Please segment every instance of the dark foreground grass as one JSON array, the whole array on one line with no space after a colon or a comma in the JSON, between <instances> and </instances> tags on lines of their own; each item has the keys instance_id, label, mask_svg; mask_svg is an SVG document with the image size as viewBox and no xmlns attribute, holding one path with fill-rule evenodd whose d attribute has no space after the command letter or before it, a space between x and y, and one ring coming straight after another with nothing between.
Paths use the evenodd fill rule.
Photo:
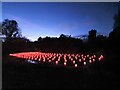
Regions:
<instances>
[{"instance_id":1,"label":"dark foreground grass","mask_svg":"<svg viewBox=\"0 0 120 90\"><path fill-rule=\"evenodd\" d=\"M58 67L50 65L38 64L32 64L28 63L21 59L15 58L16 57L3 56L2 67L2 81L3 79L2 87L3 89L8 88L63 88L61 87L70 88L119 88L119 76L120 78L118 71L120 69L114 69L116 68L115 65L112 65L111 62L106 63L105 61L88 66L79 68L80 69L74 68Z\"/></svg>"}]
</instances>

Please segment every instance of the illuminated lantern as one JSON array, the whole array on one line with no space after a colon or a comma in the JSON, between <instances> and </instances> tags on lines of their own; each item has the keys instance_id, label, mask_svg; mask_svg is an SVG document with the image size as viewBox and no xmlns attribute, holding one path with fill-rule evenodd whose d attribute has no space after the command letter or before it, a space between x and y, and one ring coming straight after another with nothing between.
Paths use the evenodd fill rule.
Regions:
<instances>
[{"instance_id":1,"label":"illuminated lantern","mask_svg":"<svg viewBox=\"0 0 120 90\"><path fill-rule=\"evenodd\" d=\"M43 59L43 63L44 62L47 60Z\"/></svg>"},{"instance_id":2,"label":"illuminated lantern","mask_svg":"<svg viewBox=\"0 0 120 90\"><path fill-rule=\"evenodd\" d=\"M69 58L70 59L71 59L70 55Z\"/></svg>"},{"instance_id":3,"label":"illuminated lantern","mask_svg":"<svg viewBox=\"0 0 120 90\"><path fill-rule=\"evenodd\" d=\"M81 62L81 59L79 59L79 62Z\"/></svg>"},{"instance_id":4,"label":"illuminated lantern","mask_svg":"<svg viewBox=\"0 0 120 90\"><path fill-rule=\"evenodd\" d=\"M89 60L90 63L93 63L91 62L93 61Z\"/></svg>"},{"instance_id":5,"label":"illuminated lantern","mask_svg":"<svg viewBox=\"0 0 120 90\"><path fill-rule=\"evenodd\" d=\"M37 60L37 58L34 59Z\"/></svg>"},{"instance_id":6,"label":"illuminated lantern","mask_svg":"<svg viewBox=\"0 0 120 90\"><path fill-rule=\"evenodd\" d=\"M49 58L46 59L49 60Z\"/></svg>"},{"instance_id":7,"label":"illuminated lantern","mask_svg":"<svg viewBox=\"0 0 120 90\"><path fill-rule=\"evenodd\" d=\"M85 58L83 58L83 61L85 61Z\"/></svg>"},{"instance_id":8,"label":"illuminated lantern","mask_svg":"<svg viewBox=\"0 0 120 90\"><path fill-rule=\"evenodd\" d=\"M77 64L75 64L75 67L77 67Z\"/></svg>"},{"instance_id":9,"label":"illuminated lantern","mask_svg":"<svg viewBox=\"0 0 120 90\"><path fill-rule=\"evenodd\" d=\"M89 57L89 55L86 56Z\"/></svg>"},{"instance_id":10,"label":"illuminated lantern","mask_svg":"<svg viewBox=\"0 0 120 90\"><path fill-rule=\"evenodd\" d=\"M66 57L64 57L64 60L66 60Z\"/></svg>"},{"instance_id":11,"label":"illuminated lantern","mask_svg":"<svg viewBox=\"0 0 120 90\"><path fill-rule=\"evenodd\" d=\"M75 64L75 61L73 61L73 64Z\"/></svg>"},{"instance_id":12,"label":"illuminated lantern","mask_svg":"<svg viewBox=\"0 0 120 90\"><path fill-rule=\"evenodd\" d=\"M41 58L39 58L38 61L41 61Z\"/></svg>"},{"instance_id":13,"label":"illuminated lantern","mask_svg":"<svg viewBox=\"0 0 120 90\"><path fill-rule=\"evenodd\" d=\"M48 61L51 62L51 60Z\"/></svg>"},{"instance_id":14,"label":"illuminated lantern","mask_svg":"<svg viewBox=\"0 0 120 90\"><path fill-rule=\"evenodd\" d=\"M83 54L80 56L83 57Z\"/></svg>"},{"instance_id":15,"label":"illuminated lantern","mask_svg":"<svg viewBox=\"0 0 120 90\"><path fill-rule=\"evenodd\" d=\"M54 58L52 58L52 61L54 61Z\"/></svg>"},{"instance_id":16,"label":"illuminated lantern","mask_svg":"<svg viewBox=\"0 0 120 90\"><path fill-rule=\"evenodd\" d=\"M84 62L84 65L86 65L86 62Z\"/></svg>"},{"instance_id":17,"label":"illuminated lantern","mask_svg":"<svg viewBox=\"0 0 120 90\"><path fill-rule=\"evenodd\" d=\"M94 55L94 58L96 58L96 55Z\"/></svg>"},{"instance_id":18,"label":"illuminated lantern","mask_svg":"<svg viewBox=\"0 0 120 90\"><path fill-rule=\"evenodd\" d=\"M58 58L58 61L60 61L60 58Z\"/></svg>"},{"instance_id":19,"label":"illuminated lantern","mask_svg":"<svg viewBox=\"0 0 120 90\"><path fill-rule=\"evenodd\" d=\"M71 58L71 61L73 61L73 58Z\"/></svg>"},{"instance_id":20,"label":"illuminated lantern","mask_svg":"<svg viewBox=\"0 0 120 90\"><path fill-rule=\"evenodd\" d=\"M102 58L98 58L99 62L101 59Z\"/></svg>"},{"instance_id":21,"label":"illuminated lantern","mask_svg":"<svg viewBox=\"0 0 120 90\"><path fill-rule=\"evenodd\" d=\"M64 61L67 62L67 60Z\"/></svg>"},{"instance_id":22,"label":"illuminated lantern","mask_svg":"<svg viewBox=\"0 0 120 90\"><path fill-rule=\"evenodd\" d=\"M95 62L95 59L93 59L93 62Z\"/></svg>"},{"instance_id":23,"label":"illuminated lantern","mask_svg":"<svg viewBox=\"0 0 120 90\"><path fill-rule=\"evenodd\" d=\"M66 62L64 62L64 66L66 66Z\"/></svg>"},{"instance_id":24,"label":"illuminated lantern","mask_svg":"<svg viewBox=\"0 0 120 90\"><path fill-rule=\"evenodd\" d=\"M13 56L13 54L8 54L11 56Z\"/></svg>"},{"instance_id":25,"label":"illuminated lantern","mask_svg":"<svg viewBox=\"0 0 120 90\"><path fill-rule=\"evenodd\" d=\"M94 56L90 57L93 58L94 58Z\"/></svg>"},{"instance_id":26,"label":"illuminated lantern","mask_svg":"<svg viewBox=\"0 0 120 90\"><path fill-rule=\"evenodd\" d=\"M91 59L91 57L88 58Z\"/></svg>"},{"instance_id":27,"label":"illuminated lantern","mask_svg":"<svg viewBox=\"0 0 120 90\"><path fill-rule=\"evenodd\" d=\"M56 64L58 64L58 61L56 61Z\"/></svg>"},{"instance_id":28,"label":"illuminated lantern","mask_svg":"<svg viewBox=\"0 0 120 90\"><path fill-rule=\"evenodd\" d=\"M103 55L101 55L100 58L103 59Z\"/></svg>"},{"instance_id":29,"label":"illuminated lantern","mask_svg":"<svg viewBox=\"0 0 120 90\"><path fill-rule=\"evenodd\" d=\"M38 59L38 56L37 57Z\"/></svg>"},{"instance_id":30,"label":"illuminated lantern","mask_svg":"<svg viewBox=\"0 0 120 90\"><path fill-rule=\"evenodd\" d=\"M74 57L74 54L70 55Z\"/></svg>"},{"instance_id":31,"label":"illuminated lantern","mask_svg":"<svg viewBox=\"0 0 120 90\"><path fill-rule=\"evenodd\" d=\"M75 56L76 61L77 60L77 56Z\"/></svg>"}]
</instances>

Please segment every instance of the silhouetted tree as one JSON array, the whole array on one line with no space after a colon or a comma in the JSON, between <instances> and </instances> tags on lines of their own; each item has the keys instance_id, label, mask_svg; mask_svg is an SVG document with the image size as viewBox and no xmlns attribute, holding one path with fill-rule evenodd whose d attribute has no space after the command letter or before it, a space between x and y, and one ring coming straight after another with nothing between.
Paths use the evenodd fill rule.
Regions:
<instances>
[{"instance_id":1,"label":"silhouetted tree","mask_svg":"<svg viewBox=\"0 0 120 90\"><path fill-rule=\"evenodd\" d=\"M107 42L107 37L102 35L98 35L96 38L96 45L98 49L105 49Z\"/></svg>"},{"instance_id":2,"label":"silhouetted tree","mask_svg":"<svg viewBox=\"0 0 120 90\"><path fill-rule=\"evenodd\" d=\"M4 42L2 44L3 54L7 54L17 52L26 51L30 51L29 44L30 41L28 41L30 40L25 37L16 37L14 38L9 39L12 41L8 42L10 41Z\"/></svg>"},{"instance_id":3,"label":"silhouetted tree","mask_svg":"<svg viewBox=\"0 0 120 90\"><path fill-rule=\"evenodd\" d=\"M93 30L89 31L88 39L88 43L86 45L86 49L88 49L88 51L95 50L96 44L95 46L96 40L96 35L97 31L95 29L91 29Z\"/></svg>"},{"instance_id":4,"label":"silhouetted tree","mask_svg":"<svg viewBox=\"0 0 120 90\"><path fill-rule=\"evenodd\" d=\"M42 41L42 37L39 37L37 41L40 42Z\"/></svg>"},{"instance_id":5,"label":"silhouetted tree","mask_svg":"<svg viewBox=\"0 0 120 90\"><path fill-rule=\"evenodd\" d=\"M61 34L59 38L67 38L67 36L63 34Z\"/></svg>"},{"instance_id":6,"label":"silhouetted tree","mask_svg":"<svg viewBox=\"0 0 120 90\"><path fill-rule=\"evenodd\" d=\"M94 29L93 29L90 31L89 32L88 38L89 42L94 42L96 38L96 33L98 32Z\"/></svg>"},{"instance_id":7,"label":"silhouetted tree","mask_svg":"<svg viewBox=\"0 0 120 90\"><path fill-rule=\"evenodd\" d=\"M14 20L5 19L2 23L2 34L6 36L6 39L9 39L13 37L13 38L16 37L20 37L21 36L20 31L20 29L18 27L18 23Z\"/></svg>"},{"instance_id":8,"label":"silhouetted tree","mask_svg":"<svg viewBox=\"0 0 120 90\"><path fill-rule=\"evenodd\" d=\"M114 16L114 20L113 31L112 30L109 34L109 39L115 42L115 41L120 39L120 10L118 10L118 13Z\"/></svg>"},{"instance_id":9,"label":"silhouetted tree","mask_svg":"<svg viewBox=\"0 0 120 90\"><path fill-rule=\"evenodd\" d=\"M120 1L118 4L118 12L119 13L115 14L114 19L115 22L114 23L113 29L115 29L119 27L120 29Z\"/></svg>"},{"instance_id":10,"label":"silhouetted tree","mask_svg":"<svg viewBox=\"0 0 120 90\"><path fill-rule=\"evenodd\" d=\"M109 39L115 42L117 41L117 43L120 38L120 27L118 27L116 28L112 31L109 33Z\"/></svg>"},{"instance_id":11,"label":"silhouetted tree","mask_svg":"<svg viewBox=\"0 0 120 90\"><path fill-rule=\"evenodd\" d=\"M110 45L109 48L110 46L113 50L120 49L119 45L120 47L120 10L119 8L118 12L119 13L114 16L114 20L113 31L112 30L109 34L108 40Z\"/></svg>"}]
</instances>

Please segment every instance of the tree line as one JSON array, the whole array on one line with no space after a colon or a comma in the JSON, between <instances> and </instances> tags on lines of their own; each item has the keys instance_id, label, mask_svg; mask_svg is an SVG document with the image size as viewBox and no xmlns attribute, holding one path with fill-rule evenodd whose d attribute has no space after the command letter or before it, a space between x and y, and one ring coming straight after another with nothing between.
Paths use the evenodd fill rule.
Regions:
<instances>
[{"instance_id":1,"label":"tree line","mask_svg":"<svg viewBox=\"0 0 120 90\"><path fill-rule=\"evenodd\" d=\"M108 37L103 35L96 35L97 31L98 30L93 29L88 32L89 33L87 42L83 42L83 40L79 38L74 38L68 35L61 34L58 38L48 37L44 37L46 38L39 37L37 41L32 42L28 39L27 38L22 36L21 31L16 20L12 20L6 19L0 24L0 27L2 30L1 34L5 35L5 41L4 41L2 46L3 52L3 54L14 53L14 52L31 51L36 51L53 52L70 53L90 52L91 52L99 50L104 50L108 51L111 50L115 51L119 49L120 44L120 9L118 13L118 14L115 15L114 18L113 30L110 32Z\"/></svg>"}]
</instances>

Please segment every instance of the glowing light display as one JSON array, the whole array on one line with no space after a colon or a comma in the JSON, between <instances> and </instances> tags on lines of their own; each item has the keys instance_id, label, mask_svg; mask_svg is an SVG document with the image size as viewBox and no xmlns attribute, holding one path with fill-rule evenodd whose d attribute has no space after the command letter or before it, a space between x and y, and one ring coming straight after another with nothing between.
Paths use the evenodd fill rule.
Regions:
<instances>
[{"instance_id":1,"label":"glowing light display","mask_svg":"<svg viewBox=\"0 0 120 90\"><path fill-rule=\"evenodd\" d=\"M99 55L94 53L85 55L83 54L67 54L55 53L51 53L35 52L23 52L19 53L10 54L8 55L12 56L19 58L22 58L26 60L31 63L34 63L34 65L37 61L38 63L41 62L46 63L46 62L50 63L54 63L56 65L60 64L61 65L65 66L78 67L87 65L89 63L91 64L97 62L95 61L99 61L103 60L104 56L103 55Z\"/></svg>"}]
</instances>

